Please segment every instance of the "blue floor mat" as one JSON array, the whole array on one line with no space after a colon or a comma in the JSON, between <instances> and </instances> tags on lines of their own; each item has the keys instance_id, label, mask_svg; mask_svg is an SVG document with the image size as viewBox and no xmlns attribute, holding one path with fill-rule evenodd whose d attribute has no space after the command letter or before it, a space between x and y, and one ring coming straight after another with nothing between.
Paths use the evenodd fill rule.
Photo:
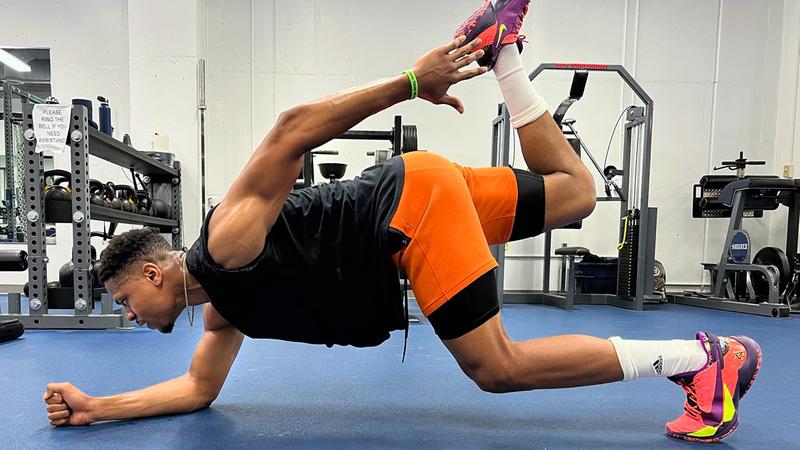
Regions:
<instances>
[{"instance_id":1,"label":"blue floor mat","mask_svg":"<svg viewBox=\"0 0 800 450\"><path fill-rule=\"evenodd\" d=\"M427 324L412 325L406 364L401 364L403 332L394 333L388 342L376 349L329 348L265 340L246 340L222 392L212 408L193 414L56 429L48 425L41 397L47 382L69 381L93 396L140 388L184 373L202 328L190 332L183 316L170 336L143 329L131 331L27 331L21 339L0 345L0 447L16 449L79 448L271 448L396 448L401 449L434 448L470 449L475 448L597 448L620 449L689 448L699 445L670 440L663 433L663 425L680 414L684 396L678 387L664 380L654 379L584 388L497 395L482 392L466 377ZM697 330L710 330L720 335L745 334L757 339L765 350L762 373L740 408L741 426L732 436L714 448L773 449L800 448L797 440L800 404L793 377L800 371L796 350L800 327L798 318L778 320L668 304L653 311L637 312L602 306L583 306L573 312L540 306L508 305L503 312L508 333L516 339L574 333L642 339L691 339Z\"/></svg>"}]
</instances>

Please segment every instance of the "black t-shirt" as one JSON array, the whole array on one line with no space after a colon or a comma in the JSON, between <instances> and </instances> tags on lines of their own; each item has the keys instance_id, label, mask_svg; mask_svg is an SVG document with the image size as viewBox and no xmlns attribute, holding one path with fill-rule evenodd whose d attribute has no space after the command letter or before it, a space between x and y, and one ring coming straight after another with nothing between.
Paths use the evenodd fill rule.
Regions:
<instances>
[{"instance_id":1,"label":"black t-shirt","mask_svg":"<svg viewBox=\"0 0 800 450\"><path fill-rule=\"evenodd\" d=\"M187 254L187 268L207 292L214 307L228 321L247 336L328 345L376 346L388 339L391 331L405 328L405 321L398 272L390 257L402 245L388 229L389 222L397 207L402 189L404 169L402 157L366 169L357 179L312 187L290 193L276 222L266 238L264 252L247 266L234 270L226 270L214 262L208 251L208 226L213 209L207 215L199 237Z\"/></svg>"}]
</instances>

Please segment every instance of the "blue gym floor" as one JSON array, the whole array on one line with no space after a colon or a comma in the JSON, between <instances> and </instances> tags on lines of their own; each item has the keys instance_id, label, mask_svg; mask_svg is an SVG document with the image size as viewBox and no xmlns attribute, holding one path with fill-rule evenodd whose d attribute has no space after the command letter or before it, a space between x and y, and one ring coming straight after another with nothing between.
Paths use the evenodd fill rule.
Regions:
<instances>
[{"instance_id":1,"label":"blue gym floor","mask_svg":"<svg viewBox=\"0 0 800 450\"><path fill-rule=\"evenodd\" d=\"M601 448L616 449L697 448L701 445L674 441L663 435L663 424L680 414L684 396L677 386L659 379L576 389L497 395L481 392L461 371L427 324L412 325L406 364L400 364L404 336L399 331L383 346L373 349L329 348L263 340L246 340L221 395L210 409L186 415L54 429L48 424L41 396L48 381L69 381L91 395L106 395L146 386L176 376L185 371L202 326L190 333L185 320L180 320L172 336L144 329L129 331L27 331L20 340L0 345L0 448L103 448L172 449L193 448L334 448L461 449L484 448ZM741 427L717 448L768 449L800 448L800 405L796 377L800 376L800 358L797 353L800 317L780 320L672 305L663 306L654 311L636 312L601 306L585 306L570 312L543 306L508 305L503 311L508 331L516 339L571 333L646 339L692 338L697 330L711 330L721 335L746 334L760 341L765 355L760 377L740 406Z\"/></svg>"}]
</instances>

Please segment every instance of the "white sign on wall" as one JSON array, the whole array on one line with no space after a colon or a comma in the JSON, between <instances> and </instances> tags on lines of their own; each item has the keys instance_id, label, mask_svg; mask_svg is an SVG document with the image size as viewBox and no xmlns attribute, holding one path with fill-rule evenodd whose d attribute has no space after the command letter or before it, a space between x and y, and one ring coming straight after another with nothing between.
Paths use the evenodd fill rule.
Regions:
<instances>
[{"instance_id":1,"label":"white sign on wall","mask_svg":"<svg viewBox=\"0 0 800 450\"><path fill-rule=\"evenodd\" d=\"M37 142L36 148L36 152L50 151L56 154L60 154L64 151L69 133L71 114L71 106L36 104L33 110L33 119L34 131Z\"/></svg>"}]
</instances>

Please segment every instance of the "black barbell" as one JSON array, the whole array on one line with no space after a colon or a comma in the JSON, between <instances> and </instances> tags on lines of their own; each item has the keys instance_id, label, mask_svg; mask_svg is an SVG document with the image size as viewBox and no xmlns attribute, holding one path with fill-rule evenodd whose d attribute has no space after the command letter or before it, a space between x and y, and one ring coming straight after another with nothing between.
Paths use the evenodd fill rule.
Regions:
<instances>
[{"instance_id":1,"label":"black barbell","mask_svg":"<svg viewBox=\"0 0 800 450\"><path fill-rule=\"evenodd\" d=\"M416 125L403 125L401 116L395 116L395 125L390 131L358 130L351 130L344 133L335 139L350 140L388 140L391 144L390 149L393 153L393 157L404 153L418 150L418 133Z\"/></svg>"}]
</instances>

